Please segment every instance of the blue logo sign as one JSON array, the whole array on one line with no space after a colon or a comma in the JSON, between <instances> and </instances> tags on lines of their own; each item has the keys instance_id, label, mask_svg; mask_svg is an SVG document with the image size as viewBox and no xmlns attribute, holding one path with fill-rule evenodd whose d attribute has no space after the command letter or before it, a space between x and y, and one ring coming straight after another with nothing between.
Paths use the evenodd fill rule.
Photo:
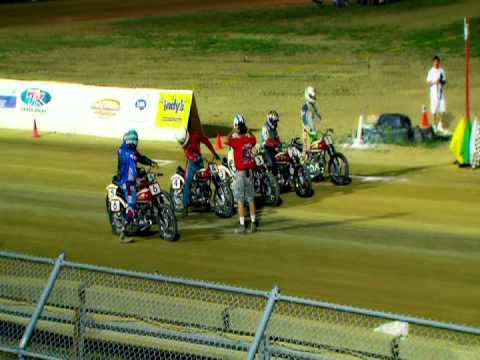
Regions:
<instances>
[{"instance_id":1,"label":"blue logo sign","mask_svg":"<svg viewBox=\"0 0 480 360\"><path fill-rule=\"evenodd\" d=\"M8 108L12 109L16 108L16 96L8 95L0 95L0 108Z\"/></svg>"},{"instance_id":2,"label":"blue logo sign","mask_svg":"<svg viewBox=\"0 0 480 360\"><path fill-rule=\"evenodd\" d=\"M52 98L50 94L46 91L38 88L29 88L21 93L21 101L26 105L32 108L39 109L43 107L50 102Z\"/></svg>"},{"instance_id":3,"label":"blue logo sign","mask_svg":"<svg viewBox=\"0 0 480 360\"><path fill-rule=\"evenodd\" d=\"M135 107L141 111L145 110L147 106L147 101L144 99L138 99L135 103Z\"/></svg>"}]
</instances>

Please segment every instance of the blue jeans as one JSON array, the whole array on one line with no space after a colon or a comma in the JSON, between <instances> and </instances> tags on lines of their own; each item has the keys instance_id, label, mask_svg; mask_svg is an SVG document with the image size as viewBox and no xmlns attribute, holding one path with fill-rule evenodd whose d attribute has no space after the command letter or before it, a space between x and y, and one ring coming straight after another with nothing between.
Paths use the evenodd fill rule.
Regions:
<instances>
[{"instance_id":1,"label":"blue jeans","mask_svg":"<svg viewBox=\"0 0 480 360\"><path fill-rule=\"evenodd\" d=\"M193 180L193 178L196 172L202 168L203 168L203 159L201 158L197 161L188 160L187 167L185 171L185 180L183 192L183 196L184 206L187 207L190 205L190 192L191 184Z\"/></svg>"}]
</instances>

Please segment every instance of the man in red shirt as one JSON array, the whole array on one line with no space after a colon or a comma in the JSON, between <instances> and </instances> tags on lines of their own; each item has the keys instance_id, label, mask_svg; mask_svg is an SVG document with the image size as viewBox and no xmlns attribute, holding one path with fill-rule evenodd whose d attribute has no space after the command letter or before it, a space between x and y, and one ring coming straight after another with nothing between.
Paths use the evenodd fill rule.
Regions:
<instances>
[{"instance_id":1,"label":"man in red shirt","mask_svg":"<svg viewBox=\"0 0 480 360\"><path fill-rule=\"evenodd\" d=\"M183 192L184 210L184 215L187 215L188 211L188 207L190 204L190 188L195 174L198 170L202 169L204 165L200 147L201 143L206 145L217 160L220 160L220 158L209 140L201 130L188 131L186 129L177 136L177 140L183 148L187 161L185 172L185 180Z\"/></svg>"},{"instance_id":2,"label":"man in red shirt","mask_svg":"<svg viewBox=\"0 0 480 360\"><path fill-rule=\"evenodd\" d=\"M242 234L246 232L245 221L245 209L244 205L247 201L249 206L251 221L248 232L252 233L256 231L256 211L254 199L256 194L255 191L252 171L256 166L255 160L253 154L253 149L256 143L256 138L248 131L244 117L238 113L234 118L234 128L227 138L225 142L233 149L235 166L237 170L235 180L235 196L238 202L238 207L240 226L235 232Z\"/></svg>"}]
</instances>

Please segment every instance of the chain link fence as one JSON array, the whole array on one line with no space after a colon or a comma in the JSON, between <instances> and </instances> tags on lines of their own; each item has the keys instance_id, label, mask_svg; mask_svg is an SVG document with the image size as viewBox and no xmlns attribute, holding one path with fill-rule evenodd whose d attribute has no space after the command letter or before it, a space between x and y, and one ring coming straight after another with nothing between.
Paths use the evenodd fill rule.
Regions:
<instances>
[{"instance_id":1,"label":"chain link fence","mask_svg":"<svg viewBox=\"0 0 480 360\"><path fill-rule=\"evenodd\" d=\"M260 359L308 359L317 360L340 359L480 359L480 328L462 326L291 297L280 294L276 287L269 292L258 291L146 273L139 273L65 261L63 254L55 260L10 253L0 252L0 358L75 359Z\"/></svg>"}]
</instances>

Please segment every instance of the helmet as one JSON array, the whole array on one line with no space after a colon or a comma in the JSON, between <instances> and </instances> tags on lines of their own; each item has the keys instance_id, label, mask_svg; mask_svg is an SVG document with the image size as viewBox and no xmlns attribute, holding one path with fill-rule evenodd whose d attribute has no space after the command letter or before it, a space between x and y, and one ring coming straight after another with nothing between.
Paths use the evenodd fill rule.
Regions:
<instances>
[{"instance_id":1,"label":"helmet","mask_svg":"<svg viewBox=\"0 0 480 360\"><path fill-rule=\"evenodd\" d=\"M305 89L305 100L310 103L313 103L313 105L316 101L316 97L317 93L316 89L312 86L310 86Z\"/></svg>"},{"instance_id":2,"label":"helmet","mask_svg":"<svg viewBox=\"0 0 480 360\"><path fill-rule=\"evenodd\" d=\"M188 143L189 139L189 133L187 129L180 129L176 134L175 136L178 143L183 147Z\"/></svg>"},{"instance_id":3,"label":"helmet","mask_svg":"<svg viewBox=\"0 0 480 360\"><path fill-rule=\"evenodd\" d=\"M132 145L137 146L138 144L138 134L136 130L132 129L125 133L123 139L124 143L128 145Z\"/></svg>"},{"instance_id":4,"label":"helmet","mask_svg":"<svg viewBox=\"0 0 480 360\"><path fill-rule=\"evenodd\" d=\"M274 109L267 114L267 124L270 129L275 130L277 127L279 120L279 115Z\"/></svg>"},{"instance_id":5,"label":"helmet","mask_svg":"<svg viewBox=\"0 0 480 360\"><path fill-rule=\"evenodd\" d=\"M246 122L244 116L241 114L236 114L234 118L233 125L233 127L238 128L241 124L246 125Z\"/></svg>"}]
</instances>

